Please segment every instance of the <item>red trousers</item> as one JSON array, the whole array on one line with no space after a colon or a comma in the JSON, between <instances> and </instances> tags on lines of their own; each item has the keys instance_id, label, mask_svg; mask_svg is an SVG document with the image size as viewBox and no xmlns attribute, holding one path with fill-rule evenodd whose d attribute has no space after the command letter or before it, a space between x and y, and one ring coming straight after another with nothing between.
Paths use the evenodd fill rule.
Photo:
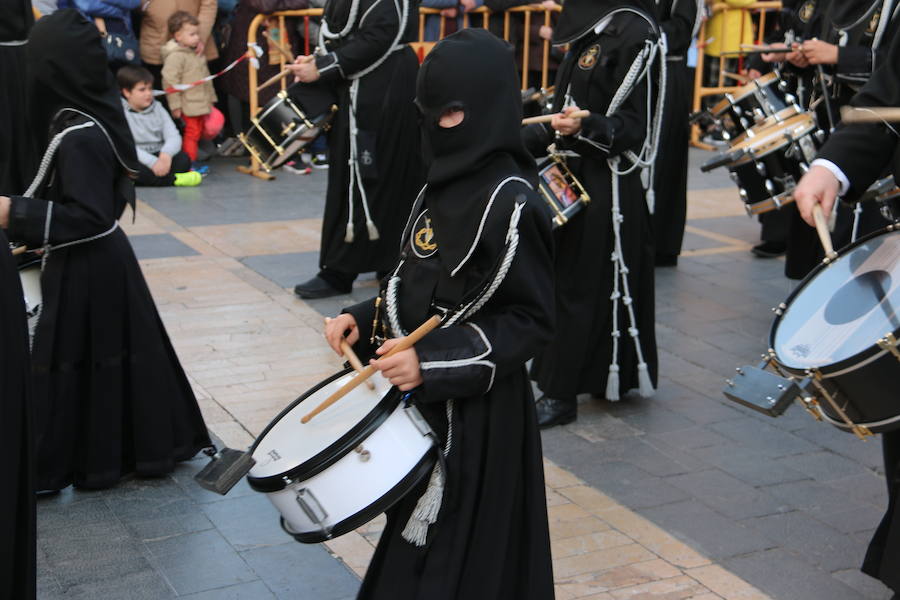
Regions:
<instances>
[{"instance_id":1,"label":"red trousers","mask_svg":"<svg viewBox=\"0 0 900 600\"><path fill-rule=\"evenodd\" d=\"M194 163L197 159L198 149L198 143L203 132L203 126L206 115L194 116L183 116L181 117L185 124L182 143L182 151L186 153Z\"/></svg>"}]
</instances>

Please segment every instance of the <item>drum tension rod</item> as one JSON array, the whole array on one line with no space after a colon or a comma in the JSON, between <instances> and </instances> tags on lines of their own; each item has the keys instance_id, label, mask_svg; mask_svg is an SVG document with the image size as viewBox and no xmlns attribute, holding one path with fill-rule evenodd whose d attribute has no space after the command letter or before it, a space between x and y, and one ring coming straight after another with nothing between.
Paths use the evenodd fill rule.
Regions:
<instances>
[{"instance_id":1,"label":"drum tension rod","mask_svg":"<svg viewBox=\"0 0 900 600\"><path fill-rule=\"evenodd\" d=\"M837 403L830 393L827 391L822 383L822 377L821 373L817 368L807 370L807 374L810 378L810 382L825 399L840 417L851 432L855 434L861 441L866 441L867 436L873 435L867 427L859 425L853 422L842 408Z\"/></svg>"},{"instance_id":2,"label":"drum tension rod","mask_svg":"<svg viewBox=\"0 0 900 600\"><path fill-rule=\"evenodd\" d=\"M897 360L900 361L900 349L897 348L898 341L893 333L889 333L877 341L878 346L894 355Z\"/></svg>"}]
</instances>

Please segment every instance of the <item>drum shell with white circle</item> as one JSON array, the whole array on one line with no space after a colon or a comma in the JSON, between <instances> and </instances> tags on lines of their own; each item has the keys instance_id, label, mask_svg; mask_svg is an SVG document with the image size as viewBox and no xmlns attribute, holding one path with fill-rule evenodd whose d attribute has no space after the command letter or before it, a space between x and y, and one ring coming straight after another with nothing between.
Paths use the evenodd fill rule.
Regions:
<instances>
[{"instance_id":1,"label":"drum shell with white circle","mask_svg":"<svg viewBox=\"0 0 900 600\"><path fill-rule=\"evenodd\" d=\"M787 97L779 88L781 80L779 73L772 72L742 86L719 102L711 110L712 114L723 121L726 131L733 137L738 136L767 118L781 113L792 106Z\"/></svg>"},{"instance_id":2,"label":"drum shell with white circle","mask_svg":"<svg viewBox=\"0 0 900 600\"><path fill-rule=\"evenodd\" d=\"M315 543L341 535L361 526L386 510L429 473L434 463L431 440L420 432L406 413L408 409L398 406L384 422L356 449L348 453L324 471L308 479L289 484L284 490L267 494L268 498L284 517L286 529L297 539L307 543ZM327 515L321 523L314 522L298 501L298 493L305 494L307 506L317 504Z\"/></svg>"},{"instance_id":3,"label":"drum shell with white circle","mask_svg":"<svg viewBox=\"0 0 900 600\"><path fill-rule=\"evenodd\" d=\"M364 524L393 505L429 473L435 458L433 436L429 427L415 406L406 406L405 396L378 373L372 376L374 390L359 386L304 425L300 419L354 377L353 369L347 369L319 383L282 411L258 437L250 453L256 462L247 476L252 489L267 494L282 516L283 528L299 541L306 543L318 542L340 535Z\"/></svg>"},{"instance_id":4,"label":"drum shell with white circle","mask_svg":"<svg viewBox=\"0 0 900 600\"><path fill-rule=\"evenodd\" d=\"M779 336L792 308L802 315L809 315L813 335L823 339L831 330L812 320L817 312L806 306L799 306L800 295L828 270L836 268L836 261L829 261L818 266L801 282L779 310L770 332L769 345L775 352L775 359L780 370L799 378L818 375L818 381L854 423L866 426L874 433L900 429L900 397L896 385L900 378L900 361L893 353L877 344L878 338L888 334L900 337L900 327L893 327L889 322L875 334L869 333L856 352L833 361L823 361L819 364L800 365L798 361L791 362L784 351L786 345ZM838 259L850 256L853 251L882 236L890 235L900 243L900 233L893 225L866 236L840 251ZM818 409L827 422L844 431L852 430L826 400L818 394ZM890 260L897 273L890 273L900 285L900 263ZM875 307L862 314L860 318L878 314ZM838 290L834 291L829 301L834 301ZM897 291L897 285L892 285L890 291ZM847 328L853 336L853 325ZM821 296L816 290L815 298ZM807 293L813 295L811 288Z\"/></svg>"}]
</instances>

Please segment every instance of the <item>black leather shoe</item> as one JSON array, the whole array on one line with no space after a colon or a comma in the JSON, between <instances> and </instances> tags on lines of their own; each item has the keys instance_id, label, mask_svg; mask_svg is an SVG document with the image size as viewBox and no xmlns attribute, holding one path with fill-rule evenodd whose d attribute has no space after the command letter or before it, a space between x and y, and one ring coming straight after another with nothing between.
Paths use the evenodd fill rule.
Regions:
<instances>
[{"instance_id":1,"label":"black leather shoe","mask_svg":"<svg viewBox=\"0 0 900 600\"><path fill-rule=\"evenodd\" d=\"M766 241L755 246L750 250L756 257L763 258L776 258L786 253L786 243L780 242Z\"/></svg>"},{"instance_id":2,"label":"black leather shoe","mask_svg":"<svg viewBox=\"0 0 900 600\"><path fill-rule=\"evenodd\" d=\"M564 425L575 421L577 417L577 401L574 397L558 399L548 397L545 395L539 398L536 402L537 421L540 428L543 429L558 425Z\"/></svg>"},{"instance_id":3,"label":"black leather shoe","mask_svg":"<svg viewBox=\"0 0 900 600\"><path fill-rule=\"evenodd\" d=\"M315 276L307 281L296 285L293 292L299 297L305 299L315 299L326 298L349 293L349 290L342 291L334 287L319 276Z\"/></svg>"}]
</instances>

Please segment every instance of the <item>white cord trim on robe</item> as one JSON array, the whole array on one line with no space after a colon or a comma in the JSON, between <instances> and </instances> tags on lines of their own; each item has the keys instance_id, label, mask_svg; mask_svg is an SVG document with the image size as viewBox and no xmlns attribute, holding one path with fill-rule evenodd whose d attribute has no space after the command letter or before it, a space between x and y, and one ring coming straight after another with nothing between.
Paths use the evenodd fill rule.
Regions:
<instances>
[{"instance_id":1,"label":"white cord trim on robe","mask_svg":"<svg viewBox=\"0 0 900 600\"><path fill-rule=\"evenodd\" d=\"M27 39L23 40L3 41L0 41L0 46L5 47L12 47L23 46L27 44Z\"/></svg>"},{"instance_id":2,"label":"white cord trim on robe","mask_svg":"<svg viewBox=\"0 0 900 600\"><path fill-rule=\"evenodd\" d=\"M665 41L663 36L658 43L646 42L645 48L639 52L609 105L605 116L610 117L634 90L635 83L645 76L648 80L647 104L648 130L639 156L631 152L624 153L633 163L625 170L619 171L619 156L607 160L610 169L612 192L611 206L614 248L610 258L613 263L614 279L613 292L610 297L612 304L612 354L605 395L608 400L615 401L620 398L619 366L618 361L619 340L621 333L618 320L619 300L626 306L629 318L628 332L634 343L638 364L639 393L643 397L651 397L655 392L641 346L628 280L629 269L625 261L621 239L621 225L624 219L620 209L619 178L641 167L649 166L656 159L661 123L665 82ZM660 51L660 92L655 115L650 119L653 94L650 80L650 70L657 56ZM651 179L650 190L647 194L648 205L654 202Z\"/></svg>"},{"instance_id":3,"label":"white cord trim on robe","mask_svg":"<svg viewBox=\"0 0 900 600\"><path fill-rule=\"evenodd\" d=\"M369 241L377 241L380 237L378 229L372 218L358 160L358 146L357 138L358 132L356 111L361 78L372 72L383 64L393 53L407 46L400 43L405 31L409 13L409 0L399 0L402 6L398 4L398 0L394 0L394 4L399 20L397 33L391 46L380 58L366 68L347 77L352 81L349 92L350 102L348 113L349 118L350 148L350 156L348 160L350 171L348 197L348 217L344 239L345 243L353 243L355 237L353 220L354 216L354 189L358 190L365 217L368 237ZM354 20L359 0L354 0L351 10ZM384 0L378 0L366 13L360 21L360 26L375 5ZM348 20L348 24L352 24L352 20ZM323 20L323 30L325 24Z\"/></svg>"},{"instance_id":4,"label":"white cord trim on robe","mask_svg":"<svg viewBox=\"0 0 900 600\"><path fill-rule=\"evenodd\" d=\"M427 540L428 527L436 521L442 502L445 480L441 461L438 461L433 470L426 490L420 498L401 535L406 540L416 546L423 546ZM492 282L480 296L464 307L458 310L452 317L445 319L440 328L445 328L462 319L473 315L486 303L499 287L509 270L515 256L519 240L518 225L525 203L515 203L506 237L507 248L500 266ZM389 281L386 296L386 311L393 330L396 319L397 303L396 294L400 279L396 274L399 270L399 265ZM448 435L444 450L444 458L448 455L452 446L452 422L453 400L449 399L446 403L448 423ZM476 329L488 348L487 355L493 349L483 331L474 324L468 324ZM510 178L501 183L497 189L508 181L519 178ZM492 373L489 390L493 383L494 372ZM398 322L395 332L400 331Z\"/></svg>"}]
</instances>

